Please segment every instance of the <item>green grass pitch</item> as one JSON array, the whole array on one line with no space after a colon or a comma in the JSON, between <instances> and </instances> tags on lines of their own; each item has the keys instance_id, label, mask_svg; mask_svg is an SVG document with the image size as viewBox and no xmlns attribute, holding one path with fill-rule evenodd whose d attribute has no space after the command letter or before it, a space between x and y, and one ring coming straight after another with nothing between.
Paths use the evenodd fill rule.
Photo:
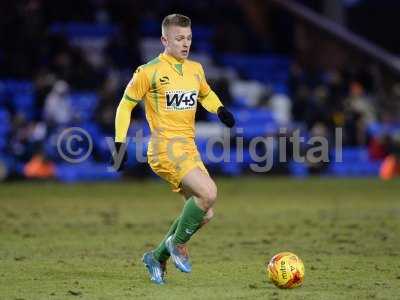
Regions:
<instances>
[{"instance_id":1,"label":"green grass pitch","mask_svg":"<svg viewBox=\"0 0 400 300\"><path fill-rule=\"evenodd\" d=\"M189 243L193 270L191 274L180 273L169 262L166 286L156 286L149 282L146 272L140 260L143 252L157 244L182 207L182 199L168 190L166 183L148 181L115 183L66 185L54 183L8 183L0 185L0 299L247 299L400 299L400 181L382 182L375 179L318 179L298 180L256 177L258 178L217 179L219 194L215 219L198 233ZM304 260L306 271L305 283L301 288L281 291L266 280L265 262L275 253L288 250L296 253Z\"/></svg>"}]
</instances>

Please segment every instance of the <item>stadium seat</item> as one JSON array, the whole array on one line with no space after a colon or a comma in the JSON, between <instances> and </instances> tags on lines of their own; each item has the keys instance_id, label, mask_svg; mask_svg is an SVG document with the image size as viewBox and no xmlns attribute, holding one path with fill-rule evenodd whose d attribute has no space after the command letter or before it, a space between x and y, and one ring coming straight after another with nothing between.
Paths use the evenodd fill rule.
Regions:
<instances>
[{"instance_id":1,"label":"stadium seat","mask_svg":"<svg viewBox=\"0 0 400 300\"><path fill-rule=\"evenodd\" d=\"M6 79L1 81L4 88L4 91L14 95L14 94L23 93L31 93L34 91L33 82L22 80Z\"/></svg>"},{"instance_id":2,"label":"stadium seat","mask_svg":"<svg viewBox=\"0 0 400 300\"><path fill-rule=\"evenodd\" d=\"M279 129L274 117L273 113L269 110L264 108L260 109L250 108L237 108L233 107L231 110L235 117L236 121L236 128L241 128L243 131L243 136L247 139L259 136L264 136L268 134L272 134L278 132ZM218 121L218 117L213 114L209 114L208 117L210 121Z\"/></svg>"},{"instance_id":3,"label":"stadium seat","mask_svg":"<svg viewBox=\"0 0 400 300\"><path fill-rule=\"evenodd\" d=\"M306 165L306 164L293 161L290 161L288 167L289 165L289 170L291 175L295 177L305 177L309 176L309 171Z\"/></svg>"},{"instance_id":4,"label":"stadium seat","mask_svg":"<svg viewBox=\"0 0 400 300\"><path fill-rule=\"evenodd\" d=\"M147 18L143 19L142 19L139 26L139 30L141 35L146 36L159 37L160 33L160 24L158 20L151 19Z\"/></svg>"},{"instance_id":5,"label":"stadium seat","mask_svg":"<svg viewBox=\"0 0 400 300\"><path fill-rule=\"evenodd\" d=\"M11 123L10 114L7 110L3 109L0 108L0 121L1 119L0 126L0 137L3 137L10 131L11 127Z\"/></svg>"},{"instance_id":6,"label":"stadium seat","mask_svg":"<svg viewBox=\"0 0 400 300\"><path fill-rule=\"evenodd\" d=\"M226 54L219 57L219 61L224 65L230 66L236 69L249 79L254 79L269 84L285 83L289 77L290 60L286 56L270 54L271 55L261 55L255 56L236 54Z\"/></svg>"},{"instance_id":7,"label":"stadium seat","mask_svg":"<svg viewBox=\"0 0 400 300\"><path fill-rule=\"evenodd\" d=\"M345 147L342 151L342 162L335 162L335 156L332 152L331 157L333 158L327 173L332 175L339 176L353 177L364 176L377 176L379 173L379 168L382 161L374 161L369 159L368 149L361 147Z\"/></svg>"},{"instance_id":8,"label":"stadium seat","mask_svg":"<svg viewBox=\"0 0 400 300\"><path fill-rule=\"evenodd\" d=\"M272 112L268 109L264 108L250 108L232 107L230 110L235 117L237 126L242 125L257 124L259 125L265 123L271 122L275 122L274 116ZM218 121L218 116L214 114L207 114L209 121Z\"/></svg>"},{"instance_id":9,"label":"stadium seat","mask_svg":"<svg viewBox=\"0 0 400 300\"><path fill-rule=\"evenodd\" d=\"M223 174L231 176L238 176L242 173L242 169L240 164L234 161L230 162L227 162L222 164L221 170Z\"/></svg>"},{"instance_id":10,"label":"stadium seat","mask_svg":"<svg viewBox=\"0 0 400 300\"><path fill-rule=\"evenodd\" d=\"M0 104L5 103L9 101L16 112L22 114L27 120L31 120L35 115L35 99L33 83L32 82L23 80L7 79L0 81Z\"/></svg>"},{"instance_id":11,"label":"stadium seat","mask_svg":"<svg viewBox=\"0 0 400 300\"><path fill-rule=\"evenodd\" d=\"M35 98L33 93L27 93L24 92L20 93L16 93L13 98L13 104L16 111L24 116L26 120L32 120L35 116L36 112L35 111Z\"/></svg>"},{"instance_id":12,"label":"stadium seat","mask_svg":"<svg viewBox=\"0 0 400 300\"><path fill-rule=\"evenodd\" d=\"M395 134L399 132L400 132L400 122L386 123L373 122L373 123L368 124L367 131L369 135L374 136L381 136L385 134Z\"/></svg>"},{"instance_id":13,"label":"stadium seat","mask_svg":"<svg viewBox=\"0 0 400 300\"><path fill-rule=\"evenodd\" d=\"M8 144L8 138L7 140L6 136L1 136L0 134L0 153L3 152L5 152L5 150Z\"/></svg>"},{"instance_id":14,"label":"stadium seat","mask_svg":"<svg viewBox=\"0 0 400 300\"><path fill-rule=\"evenodd\" d=\"M344 162L349 163L357 163L366 162L369 160L368 155L368 151L366 148L362 147L347 147L342 149L342 157Z\"/></svg>"},{"instance_id":15,"label":"stadium seat","mask_svg":"<svg viewBox=\"0 0 400 300\"><path fill-rule=\"evenodd\" d=\"M197 41L194 45L195 49L199 52L212 53L214 49L212 41L212 38L214 34L214 30L210 27L206 26L193 26L192 30L193 36L193 38Z\"/></svg>"},{"instance_id":16,"label":"stadium seat","mask_svg":"<svg viewBox=\"0 0 400 300\"><path fill-rule=\"evenodd\" d=\"M7 99L7 91L5 85L1 80L0 82L0 105L4 105L6 103Z\"/></svg>"},{"instance_id":17,"label":"stadium seat","mask_svg":"<svg viewBox=\"0 0 400 300\"><path fill-rule=\"evenodd\" d=\"M81 181L96 181L111 180L115 180L121 177L122 173L111 171L108 169L108 165L104 163L84 162L86 163L74 164L64 163L56 165L56 178L63 182L71 183Z\"/></svg>"},{"instance_id":18,"label":"stadium seat","mask_svg":"<svg viewBox=\"0 0 400 300\"><path fill-rule=\"evenodd\" d=\"M78 22L57 22L52 24L50 28L50 33L62 34L70 38L79 38L83 37L88 38L107 38L111 36L116 33L117 27L113 25L101 23L102 24L97 24Z\"/></svg>"},{"instance_id":19,"label":"stadium seat","mask_svg":"<svg viewBox=\"0 0 400 300\"><path fill-rule=\"evenodd\" d=\"M74 116L81 122L89 121L93 116L97 106L98 102L98 97L96 93L92 92L71 92L69 100L71 107L74 112Z\"/></svg>"}]
</instances>

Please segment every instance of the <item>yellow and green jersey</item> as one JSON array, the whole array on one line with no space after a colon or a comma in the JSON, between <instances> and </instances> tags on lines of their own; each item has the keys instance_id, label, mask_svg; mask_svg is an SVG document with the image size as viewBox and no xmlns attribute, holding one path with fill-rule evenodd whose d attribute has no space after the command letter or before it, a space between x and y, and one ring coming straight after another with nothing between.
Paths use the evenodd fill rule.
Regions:
<instances>
[{"instance_id":1,"label":"yellow and green jersey","mask_svg":"<svg viewBox=\"0 0 400 300\"><path fill-rule=\"evenodd\" d=\"M116 123L116 142L125 142L127 130L129 126L130 116L130 112L137 103L144 101L146 117L150 127L152 135L156 133L159 137L167 139L177 137L194 138L195 132L195 115L198 101L210 112L216 113L218 108L222 105L218 98L210 88L206 80L201 64L187 59L180 61L169 55L163 53L146 64L137 68L132 78L126 88L123 97L117 110Z\"/></svg>"}]
</instances>

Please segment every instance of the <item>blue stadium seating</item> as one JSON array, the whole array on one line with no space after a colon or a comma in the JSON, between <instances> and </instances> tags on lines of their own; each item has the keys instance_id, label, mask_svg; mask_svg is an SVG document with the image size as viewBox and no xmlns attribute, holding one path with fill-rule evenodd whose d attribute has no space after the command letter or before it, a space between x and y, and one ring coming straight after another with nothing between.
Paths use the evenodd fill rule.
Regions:
<instances>
[{"instance_id":1,"label":"blue stadium seating","mask_svg":"<svg viewBox=\"0 0 400 300\"><path fill-rule=\"evenodd\" d=\"M0 126L0 153L4 151L9 143L7 135L8 135L11 129L11 124L10 115L7 110L1 109L0 110L0 121L1 119Z\"/></svg>"},{"instance_id":2,"label":"blue stadium seating","mask_svg":"<svg viewBox=\"0 0 400 300\"><path fill-rule=\"evenodd\" d=\"M7 174L14 174L22 176L23 174L23 170L24 164L19 161L15 158L9 155L3 154L0 151L0 163L4 165L6 169Z\"/></svg>"},{"instance_id":3,"label":"blue stadium seating","mask_svg":"<svg viewBox=\"0 0 400 300\"><path fill-rule=\"evenodd\" d=\"M193 46L195 47L196 51L201 52L209 53L212 54L214 49L212 41L212 38L214 34L214 30L212 28L205 26L193 26L192 29L193 37L196 41Z\"/></svg>"},{"instance_id":4,"label":"blue stadium seating","mask_svg":"<svg viewBox=\"0 0 400 300\"><path fill-rule=\"evenodd\" d=\"M13 98L13 103L15 108L17 112L24 116L25 120L32 120L35 116L36 112L35 111L35 98L33 93L27 93L23 92L21 93L16 93Z\"/></svg>"},{"instance_id":5,"label":"blue stadium seating","mask_svg":"<svg viewBox=\"0 0 400 300\"><path fill-rule=\"evenodd\" d=\"M77 151L78 149L82 149L82 153L75 155L69 155L68 145L66 144L68 136L64 136L64 141L59 141L60 136L64 130L73 127L78 127L86 132L89 136L91 140L93 148L93 153L102 155L101 153L103 144L101 144L104 139L104 137L97 124L93 122L93 123L88 122L76 126L72 124L69 126L61 126L53 129L47 138L43 143L43 149L47 156L56 162L64 162L63 157L60 155L58 147L60 146L61 151L68 156L70 156L74 159L78 159L84 156L87 152L90 146L89 143L90 142L87 137L77 131L71 131L71 134L81 136L81 140L74 138L69 141L70 145L69 146L73 151ZM109 159L109 149L103 151L107 151L107 155L103 154L102 158ZM93 158L93 156L89 156L89 160Z\"/></svg>"},{"instance_id":6,"label":"blue stadium seating","mask_svg":"<svg viewBox=\"0 0 400 300\"><path fill-rule=\"evenodd\" d=\"M74 116L76 116L79 121L83 122L91 120L93 116L97 106L98 102L98 97L96 93L92 92L71 92L69 97L71 107L74 112Z\"/></svg>"},{"instance_id":7,"label":"blue stadium seating","mask_svg":"<svg viewBox=\"0 0 400 300\"><path fill-rule=\"evenodd\" d=\"M343 148L342 155L342 162L336 162L333 160L330 165L328 170L328 174L339 176L350 176L348 177L357 176L377 176L379 173L379 169L382 161L376 161L370 160L367 148L361 147L347 147ZM334 154L330 155L334 158Z\"/></svg>"},{"instance_id":8,"label":"blue stadium seating","mask_svg":"<svg viewBox=\"0 0 400 300\"><path fill-rule=\"evenodd\" d=\"M82 37L89 38L107 38L113 35L117 32L117 26L113 25L101 23L102 24L97 24L78 22L58 22L51 25L50 30L51 33L59 34L63 34L69 38L78 38Z\"/></svg>"},{"instance_id":9,"label":"blue stadium seating","mask_svg":"<svg viewBox=\"0 0 400 300\"><path fill-rule=\"evenodd\" d=\"M242 108L232 107L231 110L235 117L236 121L236 128L243 128L243 136L247 139L259 136L265 136L266 134L270 134L278 132L279 127L276 121L272 112L266 108L262 109L258 108ZM208 114L208 119L211 121L218 121L217 115L213 114Z\"/></svg>"},{"instance_id":10,"label":"blue stadium seating","mask_svg":"<svg viewBox=\"0 0 400 300\"><path fill-rule=\"evenodd\" d=\"M142 20L141 21L139 27L140 34L144 36L149 36L156 37L160 36L160 33L161 29L160 24L158 20L148 19L144 19Z\"/></svg>"},{"instance_id":11,"label":"blue stadium seating","mask_svg":"<svg viewBox=\"0 0 400 300\"><path fill-rule=\"evenodd\" d=\"M289 171L292 176L297 177L305 177L309 176L309 171L307 166L306 165L306 164L293 161L290 161L288 167L289 165Z\"/></svg>"},{"instance_id":12,"label":"blue stadium seating","mask_svg":"<svg viewBox=\"0 0 400 300\"><path fill-rule=\"evenodd\" d=\"M6 149L8 144L8 138L7 140L6 136L1 136L0 134L0 153L5 152Z\"/></svg>"},{"instance_id":13,"label":"blue stadium seating","mask_svg":"<svg viewBox=\"0 0 400 300\"><path fill-rule=\"evenodd\" d=\"M74 164L66 163L58 164L56 167L56 178L63 182L72 183L80 181L92 181L111 180L115 180L119 179L122 175L121 173L109 170L108 165L104 163L84 162L85 163Z\"/></svg>"},{"instance_id":14,"label":"blue stadium seating","mask_svg":"<svg viewBox=\"0 0 400 300\"><path fill-rule=\"evenodd\" d=\"M0 82L0 105L4 105L6 103L7 99L7 91L5 85L1 80Z\"/></svg>"},{"instance_id":15,"label":"blue stadium seating","mask_svg":"<svg viewBox=\"0 0 400 300\"><path fill-rule=\"evenodd\" d=\"M263 55L255 56L235 54L226 54L219 57L218 61L224 65L233 67L249 79L259 80L260 81L269 84L283 84L287 82L289 75L290 60L286 56L269 54L270 55Z\"/></svg>"},{"instance_id":16,"label":"blue stadium seating","mask_svg":"<svg viewBox=\"0 0 400 300\"><path fill-rule=\"evenodd\" d=\"M274 82L274 91L281 93L287 93L287 86L284 82L288 68L288 62L286 58L270 56L251 58L238 55L226 56L225 63L234 65L251 77ZM93 118L98 101L98 95L93 92L79 92L73 91L70 95L70 103L75 115L79 117L76 125L87 131L93 140L94 151L105 161L110 157L110 150L103 133L98 125L93 122ZM376 176L379 172L381 161L371 161L368 156L368 150L362 147L346 147L342 151L343 162L332 162L328 169L327 174L337 176ZM238 107L232 106L232 110L237 120L236 128L243 128L243 135L246 140L255 137L278 132L279 128L271 111L267 109L261 109ZM35 97L33 85L30 81L9 80L0 80L0 104L8 100L16 111L23 114L29 121L34 117ZM62 181L69 182L74 182L82 180L113 180L119 178L122 174L108 171L107 164L99 164L91 160L78 164L64 163L61 159L61 163L57 165L57 178ZM247 149L245 149L243 162L236 160L236 148L230 151L230 161L223 163L214 163L205 155L207 140L197 139L197 144L202 157L209 168L232 176L239 175L248 168L253 161ZM5 109L0 109L0 153L5 150L9 142L7 136L11 130L10 113ZM369 125L369 134L374 135L381 135L385 133L393 133L400 130L400 124L383 124L375 123ZM143 130L144 141L143 148L139 149L144 157L146 154L148 138L150 131L146 122L136 121L129 131L129 136L134 136L139 130ZM301 177L309 175L307 165L291 162L288 167L292 175ZM45 143L46 152L56 161L60 161L54 141L50 137ZM138 145L130 143L128 147L130 155L128 166L133 168L139 164L134 154ZM24 164L7 159L7 167L18 174L22 174ZM206 40L211 36L211 31L207 29L200 29L198 34ZM223 148L216 146L213 150L215 156L220 156ZM218 116L208 113L209 120L216 121ZM266 74L272 70L276 70L274 77ZM249 63L253 66L248 68Z\"/></svg>"},{"instance_id":17,"label":"blue stadium seating","mask_svg":"<svg viewBox=\"0 0 400 300\"><path fill-rule=\"evenodd\" d=\"M242 172L242 168L240 164L234 161L230 162L227 162L223 163L221 169L224 174L232 176L239 176Z\"/></svg>"},{"instance_id":18,"label":"blue stadium seating","mask_svg":"<svg viewBox=\"0 0 400 300\"><path fill-rule=\"evenodd\" d=\"M0 104L4 104L7 102L9 102L15 110L18 113L25 117L26 120L32 120L35 116L35 99L33 83L29 81L21 80L6 79L0 81Z\"/></svg>"},{"instance_id":19,"label":"blue stadium seating","mask_svg":"<svg viewBox=\"0 0 400 300\"><path fill-rule=\"evenodd\" d=\"M260 125L262 123L270 123L270 122L274 123L276 122L272 111L266 108L241 108L233 107L229 110L234 114L237 124L241 125L256 124ZM207 116L210 121L218 121L218 116L215 114L208 114Z\"/></svg>"},{"instance_id":20,"label":"blue stadium seating","mask_svg":"<svg viewBox=\"0 0 400 300\"><path fill-rule=\"evenodd\" d=\"M0 108L0 121L1 119L0 126L0 137L3 136L9 132L11 128L11 121L10 114L7 110L3 109Z\"/></svg>"},{"instance_id":21,"label":"blue stadium seating","mask_svg":"<svg viewBox=\"0 0 400 300\"><path fill-rule=\"evenodd\" d=\"M24 80L5 79L0 81L3 86L4 92L6 92L13 95L15 94L22 93L31 93L34 91L34 87L32 82Z\"/></svg>"},{"instance_id":22,"label":"blue stadium seating","mask_svg":"<svg viewBox=\"0 0 400 300\"><path fill-rule=\"evenodd\" d=\"M381 136L385 134L389 134L400 133L400 122L395 122L386 124L375 122L373 123L368 124L367 132L372 136Z\"/></svg>"}]
</instances>

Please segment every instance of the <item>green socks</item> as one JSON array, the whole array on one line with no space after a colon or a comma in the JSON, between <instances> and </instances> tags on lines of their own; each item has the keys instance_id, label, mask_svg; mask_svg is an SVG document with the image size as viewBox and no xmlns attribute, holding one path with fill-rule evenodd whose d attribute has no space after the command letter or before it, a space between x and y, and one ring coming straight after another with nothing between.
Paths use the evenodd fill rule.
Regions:
<instances>
[{"instance_id":1,"label":"green socks","mask_svg":"<svg viewBox=\"0 0 400 300\"><path fill-rule=\"evenodd\" d=\"M199 207L197 205L195 201L195 197L190 197L186 202L181 213L180 220L177 227L172 241L176 244L185 244L197 230L201 224L206 213Z\"/></svg>"},{"instance_id":2,"label":"green socks","mask_svg":"<svg viewBox=\"0 0 400 300\"><path fill-rule=\"evenodd\" d=\"M168 232L158 246L153 252L155 259L161 262L167 260L170 255L165 245L165 240L170 236L174 234L173 240L175 244L183 244L187 242L191 237L199 228L201 224L206 213L202 209L198 207L195 201L195 197L191 197L186 201L182 211L181 216L176 219L170 227Z\"/></svg>"},{"instance_id":3,"label":"green socks","mask_svg":"<svg viewBox=\"0 0 400 300\"><path fill-rule=\"evenodd\" d=\"M162 262L162 261L166 261L170 256L165 244L166 239L170 236L175 232L179 222L180 218L181 217L179 217L175 219L173 223L170 227L167 233L164 238L153 252L155 259Z\"/></svg>"}]
</instances>

